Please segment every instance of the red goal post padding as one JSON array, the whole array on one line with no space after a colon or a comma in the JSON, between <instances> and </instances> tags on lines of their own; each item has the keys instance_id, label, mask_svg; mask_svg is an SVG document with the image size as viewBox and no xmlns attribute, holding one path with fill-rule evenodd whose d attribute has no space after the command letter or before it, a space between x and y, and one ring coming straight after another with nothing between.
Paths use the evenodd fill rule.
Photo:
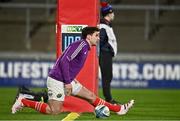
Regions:
<instances>
[{"instance_id":1,"label":"red goal post padding","mask_svg":"<svg viewBox=\"0 0 180 121\"><path fill-rule=\"evenodd\" d=\"M56 31L57 51L57 57L59 57L62 53L63 49L65 48L71 43L78 40L80 35L80 30L85 26L97 26L98 23L99 25L99 1L97 0L58 0L57 11ZM96 47L93 47L90 51L88 58L85 63L85 65L81 71L78 75L77 80L83 85L90 90L97 94L98 88L98 63L97 58ZM87 102L83 100L79 99L75 97L70 96L65 98L64 106L63 107L63 111L78 112L92 112L94 108L94 107Z\"/></svg>"}]
</instances>

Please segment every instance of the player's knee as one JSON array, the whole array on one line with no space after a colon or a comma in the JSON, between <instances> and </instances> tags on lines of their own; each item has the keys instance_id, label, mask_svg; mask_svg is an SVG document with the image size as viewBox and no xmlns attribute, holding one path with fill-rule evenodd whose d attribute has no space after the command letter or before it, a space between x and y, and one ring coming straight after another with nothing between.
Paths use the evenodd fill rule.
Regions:
<instances>
[{"instance_id":1,"label":"player's knee","mask_svg":"<svg viewBox=\"0 0 180 121\"><path fill-rule=\"evenodd\" d=\"M55 108L51 108L51 113L52 115L56 115L60 113L60 108L59 108L53 107Z\"/></svg>"}]
</instances>

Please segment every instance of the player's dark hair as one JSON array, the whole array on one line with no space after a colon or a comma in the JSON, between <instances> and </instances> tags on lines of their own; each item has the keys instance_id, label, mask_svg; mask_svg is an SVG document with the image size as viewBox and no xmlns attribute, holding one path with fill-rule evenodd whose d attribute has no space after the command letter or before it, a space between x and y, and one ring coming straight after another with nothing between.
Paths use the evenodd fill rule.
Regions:
<instances>
[{"instance_id":1,"label":"player's dark hair","mask_svg":"<svg viewBox=\"0 0 180 121\"><path fill-rule=\"evenodd\" d=\"M99 28L95 27L88 27L90 26L83 28L82 31L82 36L81 34L82 39L86 39L87 35L91 35L95 32L98 32L99 30Z\"/></svg>"}]
</instances>

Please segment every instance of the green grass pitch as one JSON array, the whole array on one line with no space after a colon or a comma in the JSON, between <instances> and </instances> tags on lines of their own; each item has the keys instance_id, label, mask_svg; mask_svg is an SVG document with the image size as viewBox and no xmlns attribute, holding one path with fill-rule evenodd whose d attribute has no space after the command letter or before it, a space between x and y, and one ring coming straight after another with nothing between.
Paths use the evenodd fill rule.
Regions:
<instances>
[{"instance_id":1,"label":"green grass pitch","mask_svg":"<svg viewBox=\"0 0 180 121\"><path fill-rule=\"evenodd\" d=\"M109 117L105 119L96 119L93 113L84 113L77 119L80 120L111 120L119 121L128 120L157 120L161 121L164 120L168 121L171 120L175 120L179 121L180 119L180 90L160 89L162 90L156 89L113 89L112 92L116 100L118 100L123 103L127 102L130 99L135 99L135 103L134 107L130 110L128 114L123 116L119 116L112 112L111 113L110 117ZM54 120L59 121L65 117L68 113L63 113L56 116L46 115L41 114L31 109L25 108L21 111L16 114L11 114L11 108L14 98L16 94L17 88L7 88L1 87L0 90L0 120ZM100 89L99 93L102 98L102 92ZM37 90L39 89L34 89Z\"/></svg>"}]
</instances>

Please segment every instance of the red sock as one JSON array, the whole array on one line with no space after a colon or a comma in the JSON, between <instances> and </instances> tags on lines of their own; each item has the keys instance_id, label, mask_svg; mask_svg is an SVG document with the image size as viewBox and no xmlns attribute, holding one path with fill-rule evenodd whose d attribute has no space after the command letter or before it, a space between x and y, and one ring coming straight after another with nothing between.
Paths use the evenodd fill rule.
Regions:
<instances>
[{"instance_id":1,"label":"red sock","mask_svg":"<svg viewBox=\"0 0 180 121\"><path fill-rule=\"evenodd\" d=\"M93 104L95 106L99 105L103 105L107 106L110 110L116 112L120 111L121 107L120 105L116 105L109 103L102 99L98 97L97 97Z\"/></svg>"},{"instance_id":2,"label":"red sock","mask_svg":"<svg viewBox=\"0 0 180 121\"><path fill-rule=\"evenodd\" d=\"M49 106L45 103L34 101L33 101L26 99L22 99L22 102L24 106L32 108L42 113L47 114L46 111L46 107Z\"/></svg>"}]
</instances>

